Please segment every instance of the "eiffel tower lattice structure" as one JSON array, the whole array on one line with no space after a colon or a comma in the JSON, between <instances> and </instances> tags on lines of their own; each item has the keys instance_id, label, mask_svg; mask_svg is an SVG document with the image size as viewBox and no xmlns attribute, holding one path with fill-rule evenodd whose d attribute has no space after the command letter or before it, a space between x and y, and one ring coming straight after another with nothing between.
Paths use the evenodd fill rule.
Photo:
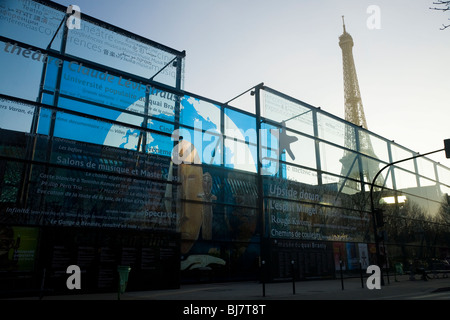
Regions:
<instances>
[{"instance_id":1,"label":"eiffel tower lattice structure","mask_svg":"<svg viewBox=\"0 0 450 320\"><path fill-rule=\"evenodd\" d=\"M353 39L350 34L346 32L344 18L343 16L343 33L339 38L339 45L342 50L344 86L345 110L345 120L363 128L368 129L363 107L353 55L352 49L354 44ZM363 181L370 183L379 170L379 164L375 161L364 161L358 158L355 153L345 150L343 157L339 160L342 164L341 175L345 177ZM377 158L374 152L370 137L365 131L359 131L359 135L355 138L355 132L351 126L346 126L345 133L345 147L351 150L356 150L370 157ZM346 180L345 186L355 190L360 190L359 184L353 180ZM384 185L384 178L380 175L377 179L376 185Z\"/></svg>"}]
</instances>

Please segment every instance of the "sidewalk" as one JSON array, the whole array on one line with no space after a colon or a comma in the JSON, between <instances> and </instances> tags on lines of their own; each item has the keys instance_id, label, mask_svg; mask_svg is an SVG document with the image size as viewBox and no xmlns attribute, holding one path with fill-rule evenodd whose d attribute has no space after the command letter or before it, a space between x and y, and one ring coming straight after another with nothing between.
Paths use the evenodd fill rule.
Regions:
<instances>
[{"instance_id":1,"label":"sidewalk","mask_svg":"<svg viewBox=\"0 0 450 320\"><path fill-rule=\"evenodd\" d=\"M381 289L368 290L365 277L362 283L361 278L353 278L329 280L317 280L290 282L274 283L244 282L189 284L182 284L179 289L126 292L120 295L120 300L182 300L188 301L213 300L233 301L256 300L260 301L269 300L387 300L450 300L450 278L440 278L423 281L417 276L415 281L411 281L407 275L400 276L385 278L385 282ZM73 294L53 296L44 296L41 300L119 300L119 296L117 292L109 293L87 294ZM11 299L12 300L38 300L38 297Z\"/></svg>"}]
</instances>

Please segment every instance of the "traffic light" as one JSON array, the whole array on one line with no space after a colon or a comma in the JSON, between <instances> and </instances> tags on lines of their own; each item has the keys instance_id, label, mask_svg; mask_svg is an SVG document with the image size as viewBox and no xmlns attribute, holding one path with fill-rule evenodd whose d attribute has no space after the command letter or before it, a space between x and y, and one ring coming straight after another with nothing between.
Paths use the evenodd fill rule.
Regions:
<instances>
[{"instance_id":1,"label":"traffic light","mask_svg":"<svg viewBox=\"0 0 450 320\"><path fill-rule=\"evenodd\" d=\"M446 158L450 158L450 139L448 139L444 140L445 153L446 157Z\"/></svg>"},{"instance_id":2,"label":"traffic light","mask_svg":"<svg viewBox=\"0 0 450 320\"><path fill-rule=\"evenodd\" d=\"M378 227L383 227L384 225L384 210L379 208L374 210L376 221L377 228Z\"/></svg>"}]
</instances>

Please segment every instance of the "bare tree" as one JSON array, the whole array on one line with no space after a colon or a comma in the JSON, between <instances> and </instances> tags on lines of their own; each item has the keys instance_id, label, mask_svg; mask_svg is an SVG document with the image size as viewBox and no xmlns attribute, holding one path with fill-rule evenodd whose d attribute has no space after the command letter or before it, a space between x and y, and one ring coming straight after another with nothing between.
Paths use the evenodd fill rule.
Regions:
<instances>
[{"instance_id":1,"label":"bare tree","mask_svg":"<svg viewBox=\"0 0 450 320\"><path fill-rule=\"evenodd\" d=\"M441 6L439 7L432 7L429 9L436 10L445 12L446 11L450 11L450 1L445 1L440 0L433 2L434 5ZM442 28L439 29L442 30L443 30L449 27L450 27L450 24L443 24ZM449 19L450 21L450 18Z\"/></svg>"}]
</instances>

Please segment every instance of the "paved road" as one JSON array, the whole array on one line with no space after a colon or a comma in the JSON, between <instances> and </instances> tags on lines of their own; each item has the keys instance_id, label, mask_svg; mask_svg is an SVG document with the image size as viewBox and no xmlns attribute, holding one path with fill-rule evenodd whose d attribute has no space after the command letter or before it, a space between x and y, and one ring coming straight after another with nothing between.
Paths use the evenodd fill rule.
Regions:
<instances>
[{"instance_id":1,"label":"paved road","mask_svg":"<svg viewBox=\"0 0 450 320\"><path fill-rule=\"evenodd\" d=\"M31 318L37 314L44 315L47 320L53 317L60 320L70 316L76 319L91 318L94 311L103 318L126 319L130 318L185 319L213 318L218 319L276 319L308 317L325 318L329 316L335 319L359 318L363 315L386 317L400 313L402 318L413 318L423 315L423 310L436 312L434 316L441 316L442 310L448 310L447 302L443 305L425 306L422 301L443 301L450 300L450 278L440 278L427 281L420 280L410 281L407 275L397 276L397 281L392 277L379 289L368 290L365 282L358 278L344 279L343 286L340 279L291 282L262 284L257 282L210 283L183 285L178 289L164 290L126 292L119 296L117 292L94 294L72 294L53 296L17 298L13 299L4 299L0 302L6 302L5 308L16 311L26 318L27 312ZM53 301L58 301L58 305L67 300L85 300L76 302L68 302L67 308L56 308ZM28 308L25 300L33 304Z\"/></svg>"},{"instance_id":2,"label":"paved road","mask_svg":"<svg viewBox=\"0 0 450 320\"><path fill-rule=\"evenodd\" d=\"M250 300L264 301L311 300L450 300L450 278L439 278L426 281L418 279L412 282L406 274L396 278L390 277L389 282L386 278L382 289L367 289L366 279L355 278L328 280L300 281L294 283L290 282L262 284L258 282L205 283L201 284L186 284L177 289L163 290L126 292L120 296L120 300L133 300L160 301L164 300L195 301L205 300L228 301L232 302ZM75 292L67 295L51 296L44 296L41 300L119 300L118 292L79 295ZM11 300L40 300L37 296Z\"/></svg>"}]
</instances>

